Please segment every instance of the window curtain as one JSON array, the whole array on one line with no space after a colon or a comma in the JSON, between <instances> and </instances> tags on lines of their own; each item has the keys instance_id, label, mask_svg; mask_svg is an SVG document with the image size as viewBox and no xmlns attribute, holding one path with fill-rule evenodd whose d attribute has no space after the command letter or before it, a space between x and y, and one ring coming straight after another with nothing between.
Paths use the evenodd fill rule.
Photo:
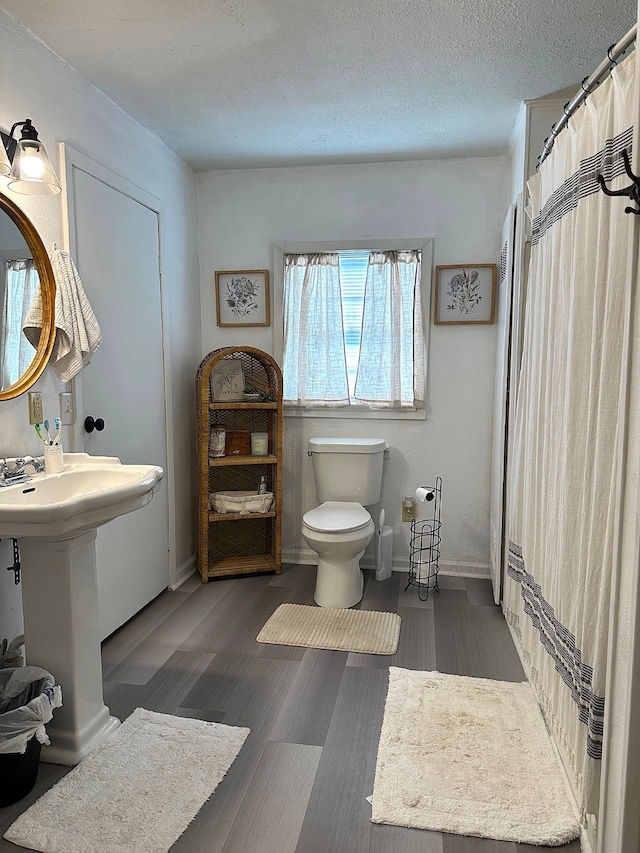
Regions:
<instances>
[{"instance_id":1,"label":"window curtain","mask_svg":"<svg viewBox=\"0 0 640 853\"><path fill-rule=\"evenodd\" d=\"M5 270L5 282L0 341L0 375L3 388L7 388L19 379L33 360L35 353L34 347L28 341L22 330L24 318L39 288L39 277L32 259L6 261Z\"/></svg>"},{"instance_id":2,"label":"window curtain","mask_svg":"<svg viewBox=\"0 0 640 853\"><path fill-rule=\"evenodd\" d=\"M365 290L362 332L359 361L355 387L355 400L375 408L424 407L424 359L420 283L420 257L417 251L388 251L370 253Z\"/></svg>"},{"instance_id":3,"label":"window curtain","mask_svg":"<svg viewBox=\"0 0 640 853\"><path fill-rule=\"evenodd\" d=\"M339 273L339 255L328 254L285 255L284 332L284 376L283 395L285 403L303 406L332 406L349 404L348 379L343 334L343 325Z\"/></svg>"},{"instance_id":4,"label":"window curtain","mask_svg":"<svg viewBox=\"0 0 640 853\"><path fill-rule=\"evenodd\" d=\"M628 326L631 285L626 269L632 237L633 217L624 214L625 201L604 196L595 178L599 173L616 188L627 186L621 151L632 148L635 55L631 55L591 94L556 140L553 150L529 184L532 219L531 258L524 325L524 341L508 481L508 518L509 556L502 608L521 646L522 657L572 782L583 817L597 815L605 697L609 604L615 549L614 530L619 512L617 470L624 389L624 328Z\"/></svg>"}]
</instances>

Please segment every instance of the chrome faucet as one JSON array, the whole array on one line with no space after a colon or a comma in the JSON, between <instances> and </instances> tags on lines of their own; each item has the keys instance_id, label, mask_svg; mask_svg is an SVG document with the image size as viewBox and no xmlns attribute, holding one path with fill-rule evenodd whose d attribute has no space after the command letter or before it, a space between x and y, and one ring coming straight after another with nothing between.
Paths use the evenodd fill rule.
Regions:
<instances>
[{"instance_id":1,"label":"chrome faucet","mask_svg":"<svg viewBox=\"0 0 640 853\"><path fill-rule=\"evenodd\" d=\"M30 456L25 456L24 458L20 457L9 461L4 457L0 459L0 487L7 486L23 482L27 482L32 479L31 475L26 471L27 466L31 466L35 473L42 473L45 469L44 462L40 459L34 458Z\"/></svg>"}]
</instances>

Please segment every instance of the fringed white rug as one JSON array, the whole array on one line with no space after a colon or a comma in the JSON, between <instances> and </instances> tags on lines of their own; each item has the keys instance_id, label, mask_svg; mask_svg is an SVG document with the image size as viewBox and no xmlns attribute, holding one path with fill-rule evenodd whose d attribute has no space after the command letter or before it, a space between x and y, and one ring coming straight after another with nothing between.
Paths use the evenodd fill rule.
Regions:
<instances>
[{"instance_id":1,"label":"fringed white rug","mask_svg":"<svg viewBox=\"0 0 640 853\"><path fill-rule=\"evenodd\" d=\"M183 832L218 785L235 759L249 733L249 729L161 714L138 708L106 740L14 822L3 837L17 845L47 853L165 853Z\"/></svg>"},{"instance_id":2,"label":"fringed white rug","mask_svg":"<svg viewBox=\"0 0 640 853\"><path fill-rule=\"evenodd\" d=\"M379 748L372 801L372 821L444 832L538 845L559 846L579 836L579 826L545 724L529 683L502 682L430 672L419 672L391 667Z\"/></svg>"},{"instance_id":3,"label":"fringed white rug","mask_svg":"<svg viewBox=\"0 0 640 853\"><path fill-rule=\"evenodd\" d=\"M396 613L317 607L287 603L279 606L256 637L258 642L384 655L394 654L397 648L401 622L400 617Z\"/></svg>"}]
</instances>

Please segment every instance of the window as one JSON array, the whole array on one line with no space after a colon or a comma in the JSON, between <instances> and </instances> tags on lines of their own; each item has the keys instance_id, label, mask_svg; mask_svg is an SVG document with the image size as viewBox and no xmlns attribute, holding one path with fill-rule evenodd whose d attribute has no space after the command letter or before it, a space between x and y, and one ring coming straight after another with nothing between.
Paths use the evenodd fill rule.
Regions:
<instances>
[{"instance_id":1,"label":"window","mask_svg":"<svg viewBox=\"0 0 640 853\"><path fill-rule=\"evenodd\" d=\"M0 285L0 293L4 290L4 296L0 318L0 339L3 343L0 353L0 387L5 388L19 380L34 359L35 350L23 331L24 322L28 311L39 290L39 278L33 259L18 259L4 261L4 288Z\"/></svg>"},{"instance_id":2,"label":"window","mask_svg":"<svg viewBox=\"0 0 640 853\"><path fill-rule=\"evenodd\" d=\"M360 349L362 320L366 277L369 253L360 251L338 253L341 290L344 341L350 402L355 404L355 385Z\"/></svg>"},{"instance_id":3,"label":"window","mask_svg":"<svg viewBox=\"0 0 640 853\"><path fill-rule=\"evenodd\" d=\"M384 250L363 248L333 251L286 253L283 259L283 364L285 405L298 407L415 410L424 406L424 337L422 321L421 270L422 254L420 249Z\"/></svg>"}]
</instances>

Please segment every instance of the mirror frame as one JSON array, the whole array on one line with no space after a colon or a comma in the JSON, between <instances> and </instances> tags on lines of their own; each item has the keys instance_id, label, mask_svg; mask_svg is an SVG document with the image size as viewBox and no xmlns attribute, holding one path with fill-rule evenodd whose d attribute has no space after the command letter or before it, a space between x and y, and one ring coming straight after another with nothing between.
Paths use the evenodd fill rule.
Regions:
<instances>
[{"instance_id":1,"label":"mirror frame","mask_svg":"<svg viewBox=\"0 0 640 853\"><path fill-rule=\"evenodd\" d=\"M31 252L39 276L42 299L42 322L41 333L34 357L28 368L16 382L4 389L0 389L0 401L15 398L29 389L41 375L46 367L52 351L55 338L55 299L56 285L51 263L41 238L28 216L6 196L0 193L0 210L7 214L18 228Z\"/></svg>"}]
</instances>

